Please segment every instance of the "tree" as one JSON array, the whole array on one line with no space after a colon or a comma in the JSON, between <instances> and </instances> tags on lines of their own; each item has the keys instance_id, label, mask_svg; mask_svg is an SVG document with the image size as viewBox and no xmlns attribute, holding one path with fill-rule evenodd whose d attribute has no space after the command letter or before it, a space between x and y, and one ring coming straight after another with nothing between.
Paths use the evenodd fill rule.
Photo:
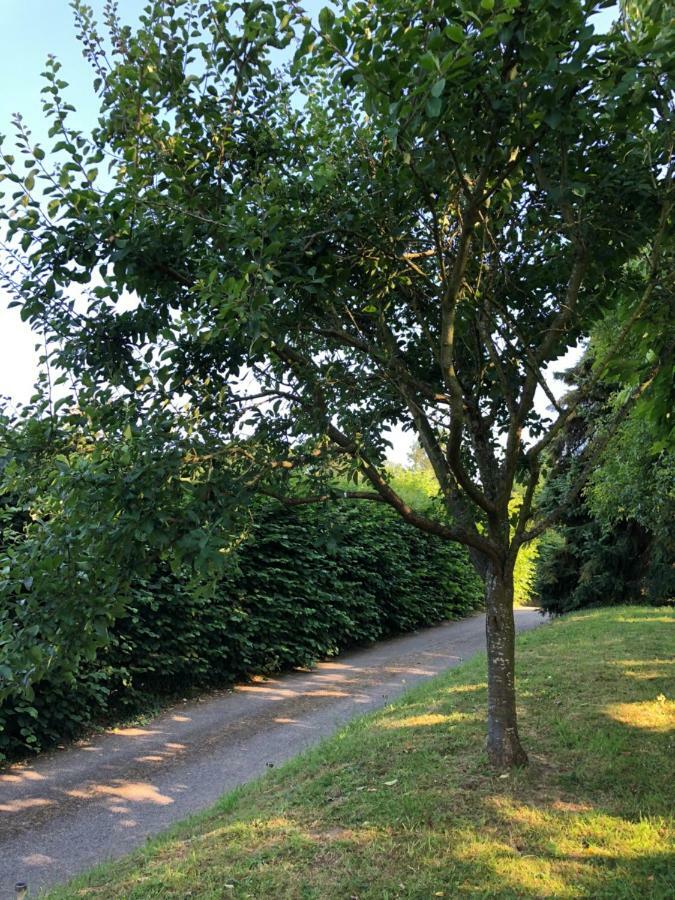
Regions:
<instances>
[{"instance_id":1,"label":"tree","mask_svg":"<svg viewBox=\"0 0 675 900\"><path fill-rule=\"evenodd\" d=\"M672 209L669 56L673 32L649 17L596 36L588 18L608 2L482 0L346 2L338 15L324 8L315 27L295 3L155 1L135 32L119 23L109 3L105 39L84 3L74 3L83 49L94 67L101 106L99 124L90 137L71 129L56 60L47 63L45 113L52 119L53 166L17 120L27 175L6 155L4 177L16 185L8 229L14 267L7 272L26 318L49 335L52 358L79 380L80 402L116 388L130 399L139 421L180 396L188 405L203 457L237 452L248 460L247 484L297 504L341 496L387 503L418 528L466 545L486 587L488 670L488 755L498 767L526 762L516 726L512 573L519 549L553 523L558 513L540 514L535 497L545 453L584 394L557 402L546 368L620 300L628 314L607 359L597 362L596 379L648 311L664 304ZM433 469L447 515L415 510L392 488L384 466L387 427L398 424L416 433ZM561 506L575 502L595 455L664 363L665 349L580 456L579 475ZM544 417L534 406L538 391L547 397L555 414ZM516 482L524 486L517 514L509 508ZM306 495L289 497L301 471ZM354 481L354 491L335 484L345 474ZM292 68L282 61L295 49Z\"/></svg>"},{"instance_id":2,"label":"tree","mask_svg":"<svg viewBox=\"0 0 675 900\"><path fill-rule=\"evenodd\" d=\"M670 426L667 415L658 428L661 391L652 390L645 400L636 404L597 459L579 502L565 511L552 531L541 540L535 585L544 609L556 614L583 607L635 602L658 605L673 597L673 491L671 485L674 453L666 448ZM570 479L575 477L576 460L600 422L612 416L615 404L621 403L626 385L600 382L571 415L550 451L555 457L554 471L542 490L540 503L554 509L567 491ZM569 388L578 390L592 373L593 355L603 351L606 336L593 334L589 349L578 365L564 376ZM639 353L617 367L632 376L643 355Z\"/></svg>"}]
</instances>

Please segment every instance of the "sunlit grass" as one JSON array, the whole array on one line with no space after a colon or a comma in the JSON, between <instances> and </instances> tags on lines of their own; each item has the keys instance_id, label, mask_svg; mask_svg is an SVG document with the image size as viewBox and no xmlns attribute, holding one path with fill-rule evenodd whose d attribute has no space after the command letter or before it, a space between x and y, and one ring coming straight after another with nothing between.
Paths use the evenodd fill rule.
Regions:
<instances>
[{"instance_id":1,"label":"sunlit grass","mask_svg":"<svg viewBox=\"0 0 675 900\"><path fill-rule=\"evenodd\" d=\"M632 727L662 732L674 731L675 727L675 702L666 698L664 694L659 694L655 699L640 702L609 704L606 708L607 714L619 722Z\"/></svg>"},{"instance_id":2,"label":"sunlit grass","mask_svg":"<svg viewBox=\"0 0 675 900\"><path fill-rule=\"evenodd\" d=\"M189 821L135 855L98 870L86 879L54 893L53 898L235 898L321 900L456 897L669 898L675 896L673 841L673 691L669 658L675 614L665 610L628 608L582 613L523 636L519 642L519 694L523 737L530 750L530 767L504 775L489 770L484 751L485 661L478 658L414 691L387 709L356 722L313 751L222 800L213 810Z\"/></svg>"}]
</instances>

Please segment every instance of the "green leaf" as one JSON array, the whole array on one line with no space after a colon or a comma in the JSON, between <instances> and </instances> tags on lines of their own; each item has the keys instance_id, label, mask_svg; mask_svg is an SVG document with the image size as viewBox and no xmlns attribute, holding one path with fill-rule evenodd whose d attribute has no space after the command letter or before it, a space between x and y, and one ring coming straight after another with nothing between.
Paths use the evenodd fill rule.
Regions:
<instances>
[{"instance_id":1,"label":"green leaf","mask_svg":"<svg viewBox=\"0 0 675 900\"><path fill-rule=\"evenodd\" d=\"M454 24L448 24L444 30L444 34L451 40L457 43L463 43L465 38L465 34L463 29L460 25Z\"/></svg>"},{"instance_id":2,"label":"green leaf","mask_svg":"<svg viewBox=\"0 0 675 900\"><path fill-rule=\"evenodd\" d=\"M422 68L431 72L440 70L439 62L436 56L430 51L428 51L421 56L419 62Z\"/></svg>"},{"instance_id":3,"label":"green leaf","mask_svg":"<svg viewBox=\"0 0 675 900\"><path fill-rule=\"evenodd\" d=\"M445 78L439 78L434 84L431 89L431 95L436 98L441 96L445 87L446 82Z\"/></svg>"},{"instance_id":4,"label":"green leaf","mask_svg":"<svg viewBox=\"0 0 675 900\"><path fill-rule=\"evenodd\" d=\"M427 117L434 118L439 116L441 112L443 104L442 103L442 98L438 97L431 97L427 102L425 109Z\"/></svg>"},{"instance_id":5,"label":"green leaf","mask_svg":"<svg viewBox=\"0 0 675 900\"><path fill-rule=\"evenodd\" d=\"M558 110L553 110L547 114L544 120L547 125L551 128L555 130L560 123L562 119L562 113Z\"/></svg>"},{"instance_id":6,"label":"green leaf","mask_svg":"<svg viewBox=\"0 0 675 900\"><path fill-rule=\"evenodd\" d=\"M325 7L320 10L318 17L320 27L322 32L329 32L332 28L335 22L335 16L332 10L327 7Z\"/></svg>"}]
</instances>

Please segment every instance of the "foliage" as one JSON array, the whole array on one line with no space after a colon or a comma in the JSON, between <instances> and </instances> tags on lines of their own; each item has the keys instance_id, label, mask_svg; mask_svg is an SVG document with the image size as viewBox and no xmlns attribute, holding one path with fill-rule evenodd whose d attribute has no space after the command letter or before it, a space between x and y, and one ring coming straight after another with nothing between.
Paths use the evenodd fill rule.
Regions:
<instances>
[{"instance_id":1,"label":"foliage","mask_svg":"<svg viewBox=\"0 0 675 900\"><path fill-rule=\"evenodd\" d=\"M625 603L627 598L649 604L672 602L675 595L675 580L672 563L675 553L675 535L673 523L672 450L662 449L661 432L651 415L645 415L643 404L638 404L630 416L614 434L605 451L596 461L581 503L566 508L557 528L541 539L536 581L536 589L543 608L556 614L583 607ZM561 478L569 478L574 469L579 446L583 446L591 429L600 427L615 403L616 391L607 385L599 385L594 398L583 405L564 433L555 452L559 453L558 478L551 478L544 492L545 502L558 503ZM577 384L592 365L591 355L568 378Z\"/></svg>"},{"instance_id":2,"label":"foliage","mask_svg":"<svg viewBox=\"0 0 675 900\"><path fill-rule=\"evenodd\" d=\"M107 427L103 420L110 412L103 407L93 426L78 407L60 417L38 416L5 417L1 423L2 465L0 488L3 534L0 544L0 645L3 649L0 670L0 698L19 694L30 703L35 684L48 674L66 684L108 639L108 626L123 613L130 596L132 581L153 574L158 560L190 572L189 589L196 594L212 589L214 577L222 570L226 552L241 531L247 501L232 466L211 473L208 503L203 488L201 464L194 459L195 442L179 435L183 425L167 413L134 426Z\"/></svg>"},{"instance_id":3,"label":"foliage","mask_svg":"<svg viewBox=\"0 0 675 900\"><path fill-rule=\"evenodd\" d=\"M349 507L343 503L286 509L269 500L259 508L245 538L229 556L228 565L207 591L197 591L188 569L173 572L146 548L145 577L132 575L126 588L124 610L108 627L108 636L93 659L83 659L67 670L56 662L33 683L29 699L21 691L10 692L0 707L0 754L14 755L75 736L96 721L128 715L158 701L195 688L227 684L250 674L309 664L353 644L428 625L469 612L482 602L478 581L463 550L413 529L380 505Z\"/></svg>"},{"instance_id":4,"label":"foliage","mask_svg":"<svg viewBox=\"0 0 675 900\"><path fill-rule=\"evenodd\" d=\"M539 555L541 537L524 545L520 550L514 566L513 578L514 582L514 604L520 606L531 606L538 605L535 583L537 562Z\"/></svg>"},{"instance_id":5,"label":"foliage","mask_svg":"<svg viewBox=\"0 0 675 900\"><path fill-rule=\"evenodd\" d=\"M630 599L647 604L659 605L672 598L672 577L669 562L664 566L660 548L650 533L632 521L607 530L585 510L582 506L563 524L542 538L535 587L541 607L549 613L560 614L581 608L625 604ZM661 577L654 577L661 568Z\"/></svg>"},{"instance_id":6,"label":"foliage","mask_svg":"<svg viewBox=\"0 0 675 900\"><path fill-rule=\"evenodd\" d=\"M266 437L264 453L317 448L366 480L404 516L412 517L379 475L387 427L400 421L417 432L456 521L453 527L416 517L415 524L461 539L494 564L519 546L534 513L526 501L510 547L502 532L518 467L526 483L537 479L534 448L523 460L522 429L538 437L545 426L532 404L543 370L614 304L643 309L663 296L660 266L671 199L663 170L669 163L667 28L646 18L635 37L628 28L597 36L587 21L594 6L562 0L555 17L543 5L448 3L442 12L410 0L402 4L346 5L338 17L326 9L317 25L282 4L153 3L136 33L109 16L110 55L86 5L75 4L84 48L97 74L102 119L90 138L71 129L58 62L47 65L45 110L56 139L53 168L19 122L17 140L31 171L19 177L13 159L5 159L3 176L17 188L7 233L23 243L14 282L25 318L47 330L55 358L99 401L111 382L136 393L139 411L180 393L192 400L195 423L216 442L243 421ZM274 53L292 47L297 49L293 71L273 70ZM86 313L68 300L74 285L88 285ZM251 374L269 402L249 406ZM135 309L120 306L125 291L134 292ZM33 191L38 183L48 198L47 209ZM648 261L626 271L638 252ZM616 230L620 219L630 219L631 229ZM109 176L98 171L109 158Z\"/></svg>"},{"instance_id":7,"label":"foliage","mask_svg":"<svg viewBox=\"0 0 675 900\"><path fill-rule=\"evenodd\" d=\"M602 458L602 464L594 470L586 490L587 504L594 517L609 526L631 520L656 533L671 520L675 498L672 475L675 462L673 445L661 448L658 429L642 415L639 406L613 438Z\"/></svg>"},{"instance_id":8,"label":"foliage","mask_svg":"<svg viewBox=\"0 0 675 900\"><path fill-rule=\"evenodd\" d=\"M486 660L475 659L416 689L378 713L358 719L313 750L224 797L214 808L174 827L131 856L108 863L49 894L51 900L93 895L101 900L178 900L190 892L201 900L222 897L224 884L236 900L254 897L319 900L456 897L472 896L507 899L533 897L604 900L667 899L673 895L673 819L671 662L673 611L626 607L571 616L518 638L520 697L523 719L536 737L543 759L502 779L487 770L483 737Z\"/></svg>"},{"instance_id":9,"label":"foliage","mask_svg":"<svg viewBox=\"0 0 675 900\"><path fill-rule=\"evenodd\" d=\"M209 455L245 446L257 489L298 500L289 471L307 467L313 497L322 498L346 477L356 482L350 498L383 500L416 528L466 544L487 586L488 633L491 668L491 722L494 761L524 761L517 739L513 690L513 570L519 549L553 522L536 504L542 455L577 406L578 396L557 409L554 424L533 403L538 387L547 388L548 366L610 310L621 306L625 323L608 356L617 356L651 311L666 301L672 229L672 25L646 8L636 21L629 3L619 24L607 35L596 35L589 17L609 3L570 0L519 2L388 0L374 4L344 2L337 13L325 8L315 25L296 4L154 0L134 30L119 23L111 5L103 36L85 3L74 3L83 48L95 72L101 115L91 136L74 130L58 61L49 60L45 74L45 110L55 142L48 157L17 119L17 144L26 169L5 153L0 174L8 182L6 278L28 322L45 334L50 355L76 382L79 403L105 405L114 390L134 398L136 425L181 397ZM416 433L431 464L445 507L441 515L410 506L392 487L384 465L388 430L397 424ZM653 359L615 412L617 422L659 376L669 354L651 349ZM581 455L589 462L612 433L610 425ZM511 522L510 505L518 482L526 488L518 516ZM579 492L588 471L582 464L570 492ZM294 51L293 66L275 66L282 54Z\"/></svg>"}]
</instances>

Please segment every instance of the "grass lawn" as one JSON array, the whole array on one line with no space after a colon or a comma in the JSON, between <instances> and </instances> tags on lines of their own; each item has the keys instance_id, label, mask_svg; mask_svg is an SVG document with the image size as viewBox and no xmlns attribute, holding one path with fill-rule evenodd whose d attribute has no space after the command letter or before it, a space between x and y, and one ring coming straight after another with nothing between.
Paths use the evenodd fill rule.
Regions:
<instances>
[{"instance_id":1,"label":"grass lawn","mask_svg":"<svg viewBox=\"0 0 675 900\"><path fill-rule=\"evenodd\" d=\"M306 898L346 900L454 897L675 898L675 860L672 824L675 749L672 665L674 610L629 607L576 614L518 638L518 678L521 733L532 760L528 769L501 776L488 770L484 749L486 690L484 657L477 658L414 691L381 712L359 719L316 749L226 797L211 810L180 825L136 854L100 868L48 896L111 898Z\"/></svg>"}]
</instances>

